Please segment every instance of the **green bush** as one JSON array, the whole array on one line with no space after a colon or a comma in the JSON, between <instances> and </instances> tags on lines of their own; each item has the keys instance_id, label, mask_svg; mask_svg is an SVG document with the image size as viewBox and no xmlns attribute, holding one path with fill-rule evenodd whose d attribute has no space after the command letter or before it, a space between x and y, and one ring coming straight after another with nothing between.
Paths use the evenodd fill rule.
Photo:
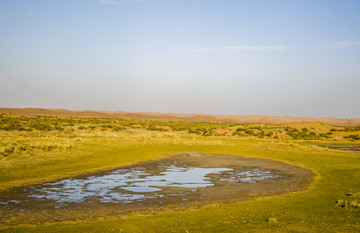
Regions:
<instances>
[{"instance_id":1,"label":"green bush","mask_svg":"<svg viewBox=\"0 0 360 233\"><path fill-rule=\"evenodd\" d=\"M347 135L349 136L345 136L342 138L355 140L360 140L360 136L358 135Z\"/></svg>"}]
</instances>

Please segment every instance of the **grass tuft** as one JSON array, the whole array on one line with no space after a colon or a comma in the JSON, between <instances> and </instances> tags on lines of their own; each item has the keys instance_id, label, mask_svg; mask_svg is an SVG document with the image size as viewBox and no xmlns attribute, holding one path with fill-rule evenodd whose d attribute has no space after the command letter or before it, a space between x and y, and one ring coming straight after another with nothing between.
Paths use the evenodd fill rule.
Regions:
<instances>
[{"instance_id":1,"label":"grass tuft","mask_svg":"<svg viewBox=\"0 0 360 233\"><path fill-rule=\"evenodd\" d=\"M270 224L274 224L278 223L278 219L275 217L270 217L265 221Z\"/></svg>"}]
</instances>

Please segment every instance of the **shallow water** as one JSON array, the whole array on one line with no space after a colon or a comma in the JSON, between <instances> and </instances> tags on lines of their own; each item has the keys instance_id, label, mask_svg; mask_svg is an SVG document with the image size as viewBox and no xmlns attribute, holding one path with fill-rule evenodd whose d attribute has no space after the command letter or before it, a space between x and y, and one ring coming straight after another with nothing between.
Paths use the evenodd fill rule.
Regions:
<instances>
[{"instance_id":1,"label":"shallow water","mask_svg":"<svg viewBox=\"0 0 360 233\"><path fill-rule=\"evenodd\" d=\"M348 145L311 145L309 146L315 147L331 149L347 151L356 152L360 153L360 146Z\"/></svg>"},{"instance_id":2,"label":"shallow water","mask_svg":"<svg viewBox=\"0 0 360 233\"><path fill-rule=\"evenodd\" d=\"M73 202L78 203L84 202L92 197L92 201L118 203L129 203L137 200L161 197L165 195L157 193L162 190L167 187L175 187L188 188L188 191L196 191L196 188L203 188L216 185L210 176L218 173L221 177L217 180L231 182L242 182L255 183L261 180L272 178L280 177L268 171L263 171L259 169L254 169L246 171L236 171L231 168L210 168L188 167L180 167L173 165L164 166L165 170L157 175L152 175L143 167L137 167L129 169L120 169L105 175L99 176L93 176L83 179L67 179L56 182L46 183L40 188L33 190L34 194L28 195L30 197L53 200L59 203ZM179 193L171 193L167 195L179 195Z\"/></svg>"},{"instance_id":3,"label":"shallow water","mask_svg":"<svg viewBox=\"0 0 360 233\"><path fill-rule=\"evenodd\" d=\"M191 168L178 167L173 165L165 166L165 171L157 175L152 175L144 167L137 167L130 169L120 169L105 175L99 176L91 176L85 179L66 179L58 182L46 183L43 187L34 190L35 194L27 196L43 199L49 199L54 200L59 203L70 202L80 203L91 197L95 197L96 201L103 202L119 203L120 202L126 203L141 199L161 197L163 195L158 195L156 191L162 191L164 187L171 187L194 188L206 187L215 185L209 179L206 175L232 170L228 168Z\"/></svg>"},{"instance_id":4,"label":"shallow water","mask_svg":"<svg viewBox=\"0 0 360 233\"><path fill-rule=\"evenodd\" d=\"M214 186L219 182L238 182L255 184L260 181L272 178L279 178L280 176L268 171L257 168L250 168L246 170L226 167L214 167L208 168L185 166L187 164L178 165L176 160L168 164L158 164L155 170L145 167L140 166L112 171L101 175L85 177L86 178L67 179L46 183L38 187L25 190L26 194L26 199L30 198L34 198L38 200L49 200L54 201L59 204L74 203L94 203L98 202L105 203L120 203L125 204L148 199L159 198L166 196L185 196L192 192L198 191L198 188L205 188L210 186ZM11 201L0 202L0 204L19 203L19 200L9 200ZM200 156L200 154L187 154L181 156ZM55 208L58 208L55 203Z\"/></svg>"},{"instance_id":5,"label":"shallow water","mask_svg":"<svg viewBox=\"0 0 360 233\"><path fill-rule=\"evenodd\" d=\"M95 173L91 175L81 175L72 178L31 186L14 188L0 193L0 221L6 222L7 225L30 224L42 224L46 222L71 221L96 219L100 217L125 215L138 212L143 213L173 209L177 210L214 203L230 203L260 196L276 195L302 189L312 180L313 173L307 169L277 161L233 155L215 154L185 154L170 156L160 160L143 161L134 166L130 166L115 170Z\"/></svg>"}]
</instances>

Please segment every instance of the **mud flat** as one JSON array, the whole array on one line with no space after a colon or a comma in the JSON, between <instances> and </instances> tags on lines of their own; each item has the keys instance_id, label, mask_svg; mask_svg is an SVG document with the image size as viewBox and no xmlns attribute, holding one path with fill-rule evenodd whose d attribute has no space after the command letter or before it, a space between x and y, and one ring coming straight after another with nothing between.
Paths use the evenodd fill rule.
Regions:
<instances>
[{"instance_id":1,"label":"mud flat","mask_svg":"<svg viewBox=\"0 0 360 233\"><path fill-rule=\"evenodd\" d=\"M22 224L38 224L47 222L72 221L119 215L126 215L139 212L148 213L166 210L180 210L195 206L201 206L213 203L228 203L245 200L254 197L276 195L305 189L312 180L314 174L309 170L294 165L272 160L233 155L213 154L183 154L169 157L165 159L141 162L133 166L124 167L114 170L75 177L47 183L35 186L16 188L9 191L0 193L0 218L3 226L8 226Z\"/></svg>"},{"instance_id":2,"label":"mud flat","mask_svg":"<svg viewBox=\"0 0 360 233\"><path fill-rule=\"evenodd\" d=\"M309 146L315 147L331 149L347 151L360 153L360 146L346 145L311 145Z\"/></svg>"}]
</instances>

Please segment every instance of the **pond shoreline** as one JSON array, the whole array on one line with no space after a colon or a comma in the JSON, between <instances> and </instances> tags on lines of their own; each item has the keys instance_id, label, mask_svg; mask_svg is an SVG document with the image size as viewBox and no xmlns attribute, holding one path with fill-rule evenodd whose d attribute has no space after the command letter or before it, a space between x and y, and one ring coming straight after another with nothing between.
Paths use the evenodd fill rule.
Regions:
<instances>
[{"instance_id":1,"label":"pond shoreline","mask_svg":"<svg viewBox=\"0 0 360 233\"><path fill-rule=\"evenodd\" d=\"M232 182L224 181L224 174L215 173L205 176L207 180L212 181L214 185L192 189L181 187L167 187L158 192L159 197L149 199L131 203L114 203L110 202L106 203L100 202L95 198L87 198L88 202L78 203L73 202L56 204L56 201L44 198L39 200L35 198L29 198L26 194L26 190L31 189L38 189L42 185L37 185L33 187L20 187L0 193L0 201L10 201L5 205L0 203L1 217L6 225L17 225L21 223L36 224L51 222L96 219L107 216L126 215L136 213L169 210L178 210L218 203L224 204L241 201L251 198L257 197L278 195L302 190L306 189L312 182L315 175L312 171L298 166L274 160L235 155L213 154L195 154L190 156L174 155L167 158L147 161L143 161L131 166L124 166L120 169L130 169L136 167L145 167L153 176L161 174L165 170L159 165L175 164L179 167L197 167L205 169L210 168L224 168L236 170L241 172L253 169L264 170L275 174L279 177L261 180L252 183L246 182ZM111 169L111 170L76 176L72 179L85 179L90 176L99 176L111 173L119 169ZM181 193L178 195L173 195L176 193ZM23 201L21 204L18 200Z\"/></svg>"}]
</instances>

